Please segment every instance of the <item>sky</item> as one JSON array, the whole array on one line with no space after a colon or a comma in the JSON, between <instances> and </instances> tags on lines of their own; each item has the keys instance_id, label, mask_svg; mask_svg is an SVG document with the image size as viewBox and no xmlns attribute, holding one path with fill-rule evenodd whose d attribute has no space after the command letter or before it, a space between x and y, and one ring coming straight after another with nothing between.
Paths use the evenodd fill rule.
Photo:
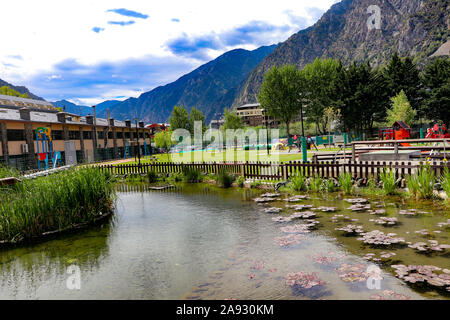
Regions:
<instances>
[{"instance_id":1,"label":"sky","mask_svg":"<svg viewBox=\"0 0 450 320\"><path fill-rule=\"evenodd\" d=\"M0 51L0 78L15 85L25 85L33 93L50 101L65 99L81 105L92 105L110 99L124 100L129 97L135 97L158 86L167 84L227 51L237 48L252 50L264 45L278 44L293 34L315 23L328 8L339 0L228 0L224 1L210 0L166 0L162 1L126 0L97 0L93 1L79 0L15 0L2 4L0 24L2 32Z\"/></svg>"}]
</instances>

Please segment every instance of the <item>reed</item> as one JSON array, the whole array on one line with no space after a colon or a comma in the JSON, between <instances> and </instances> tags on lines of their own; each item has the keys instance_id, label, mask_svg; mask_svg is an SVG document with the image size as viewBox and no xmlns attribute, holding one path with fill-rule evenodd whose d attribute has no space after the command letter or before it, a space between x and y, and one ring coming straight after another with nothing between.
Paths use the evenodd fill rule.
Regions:
<instances>
[{"instance_id":1,"label":"reed","mask_svg":"<svg viewBox=\"0 0 450 320\"><path fill-rule=\"evenodd\" d=\"M385 168L380 174L380 178L383 184L383 190L386 196L387 195L392 195L396 193L397 186L396 185L396 173L395 169L387 168Z\"/></svg>"},{"instance_id":2,"label":"reed","mask_svg":"<svg viewBox=\"0 0 450 320\"><path fill-rule=\"evenodd\" d=\"M216 181L217 185L223 188L230 188L235 179L235 177L226 170L222 169L223 170L220 170L216 178Z\"/></svg>"},{"instance_id":3,"label":"reed","mask_svg":"<svg viewBox=\"0 0 450 320\"><path fill-rule=\"evenodd\" d=\"M350 173L346 172L347 173L341 173L339 176L339 183L341 188L344 192L345 194L349 195L353 193L353 184L352 177Z\"/></svg>"},{"instance_id":4,"label":"reed","mask_svg":"<svg viewBox=\"0 0 450 320\"><path fill-rule=\"evenodd\" d=\"M96 218L112 209L115 196L114 185L107 175L95 168L84 168L77 170L73 169L46 177L38 178L34 180L25 180L14 186L3 188L2 194L7 194L0 200L0 241L4 241L14 243L40 236L46 232L66 229L76 224L94 221Z\"/></svg>"},{"instance_id":5,"label":"reed","mask_svg":"<svg viewBox=\"0 0 450 320\"><path fill-rule=\"evenodd\" d=\"M444 171L441 177L440 178L441 185L447 196L447 201L450 201L450 171L447 165L447 161L444 162L446 166L445 165Z\"/></svg>"},{"instance_id":6,"label":"reed","mask_svg":"<svg viewBox=\"0 0 450 320\"><path fill-rule=\"evenodd\" d=\"M321 191L323 181L321 177L314 175L316 176L311 177L309 181L309 185L308 186L310 191L313 192L317 192Z\"/></svg>"},{"instance_id":7,"label":"reed","mask_svg":"<svg viewBox=\"0 0 450 320\"><path fill-rule=\"evenodd\" d=\"M292 181L290 184L291 189L292 189L295 191L305 191L307 190L307 186L306 179L302 171L297 171L297 173L292 177Z\"/></svg>"}]
</instances>

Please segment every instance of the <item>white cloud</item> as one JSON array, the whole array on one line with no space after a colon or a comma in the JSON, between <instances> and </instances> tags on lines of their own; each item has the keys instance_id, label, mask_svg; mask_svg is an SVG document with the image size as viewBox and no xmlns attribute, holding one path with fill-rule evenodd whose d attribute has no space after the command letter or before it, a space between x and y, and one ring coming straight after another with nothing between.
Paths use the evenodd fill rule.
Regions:
<instances>
[{"instance_id":1,"label":"white cloud","mask_svg":"<svg viewBox=\"0 0 450 320\"><path fill-rule=\"evenodd\" d=\"M85 66L94 66L105 63L112 64L132 59L142 59L147 56L163 59L169 58L174 59L174 55L167 47L167 42L186 34L191 37L197 37L204 34L223 34L237 27L246 25L249 21L262 21L270 25L282 27L289 25L290 29L277 34L276 38L269 41L283 41L299 28L292 17L304 17L310 25L314 22L311 12L308 8L328 9L336 0L256 0L252 1L232 0L225 1L205 0L167 0L163 1L113 0L81 1L39 0L15 0L2 4L2 19L0 19L0 29L10 31L2 33L2 44L0 48L0 78L17 84L30 86L34 93L39 95L40 87L31 81L41 74L50 75L52 81L64 78L64 74L54 73L56 65L64 61L71 60ZM150 16L145 19L121 16L107 10L123 8ZM159 84L163 84L168 79L173 80L187 70L185 68L178 73L172 69L170 75L166 74ZM234 47L225 47L218 50L208 50L209 57L213 58ZM129 87L117 85L117 90L124 94L140 92ZM125 26L108 24L111 20L118 21L135 21ZM178 57L185 60L185 65L200 64L205 61L194 61L188 58ZM251 49L257 47L260 43L248 43L237 46ZM91 99L101 96L96 89ZM87 72L84 67L80 72L80 77ZM102 32L94 32L93 28L97 28ZM81 98L69 96L67 98L76 99ZM51 99L56 97L52 96L45 97ZM156 85L153 78L152 86ZM66 96L63 91L60 96ZM145 90L152 89L147 86Z\"/></svg>"}]
</instances>

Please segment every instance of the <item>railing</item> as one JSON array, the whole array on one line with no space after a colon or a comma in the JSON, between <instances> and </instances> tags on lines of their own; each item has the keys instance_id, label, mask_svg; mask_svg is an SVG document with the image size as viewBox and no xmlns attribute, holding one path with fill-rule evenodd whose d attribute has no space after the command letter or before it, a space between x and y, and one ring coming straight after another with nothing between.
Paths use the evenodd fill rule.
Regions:
<instances>
[{"instance_id":1,"label":"railing","mask_svg":"<svg viewBox=\"0 0 450 320\"><path fill-rule=\"evenodd\" d=\"M338 178L341 173L346 172L350 173L354 178L368 178L373 177L377 178L382 171L387 168L395 169L396 178L405 177L415 172L421 165L408 162L391 162L369 161L359 162L351 161L343 163L326 161L317 163L311 162L305 162L272 163L266 162L249 162L217 163L213 162L191 163L176 163L168 162L140 164L99 165L98 168L104 172L121 176L127 175L146 174L151 171L164 174L177 173L182 173L185 168L194 168L199 170L204 173L216 175L223 170L249 178L264 180L287 180L301 170L306 177L318 176L325 178ZM450 164L442 162L431 162L430 167L436 175L440 177L446 165L450 169Z\"/></svg>"}]
</instances>

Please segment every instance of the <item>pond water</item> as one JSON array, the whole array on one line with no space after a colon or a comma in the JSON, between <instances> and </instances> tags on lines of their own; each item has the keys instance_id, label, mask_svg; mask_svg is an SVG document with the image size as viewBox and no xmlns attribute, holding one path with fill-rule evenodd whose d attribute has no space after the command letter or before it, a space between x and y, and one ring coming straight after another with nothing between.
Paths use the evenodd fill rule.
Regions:
<instances>
[{"instance_id":1,"label":"pond water","mask_svg":"<svg viewBox=\"0 0 450 320\"><path fill-rule=\"evenodd\" d=\"M271 220L276 215L263 212L267 205L259 205L251 200L261 194L261 190L224 190L205 185L186 185L167 191L149 191L146 185L120 186L115 217L109 223L81 232L30 246L0 251L0 299L367 299L379 297L420 299L427 298L448 299L447 294L433 290L414 290L395 276L390 268L381 268L381 280L368 283L360 273L376 269L377 265L362 258L367 253L379 253L384 250L367 247L353 237L343 237L342 232L333 230L348 223L331 221L334 214L342 214L356 220L369 231L377 229L387 233L394 232L412 242L423 241L425 237L413 231L423 229L438 230L437 223L447 221L448 209L429 203L422 203L423 209L429 213L420 217L398 217L398 210L412 205L399 203L399 199L373 200L380 207L385 207L389 216L397 216L402 223L395 227L376 226L370 219L378 216L348 211L350 205L335 195L310 195L311 199L303 200L299 204L338 207L338 212L318 213L319 228L315 231L298 235L299 243L282 247L273 239L286 236L279 228L297 223L278 223ZM450 268L450 256L444 252L429 256L416 253L412 248L386 250L396 253L395 259L404 264L429 264L445 268ZM287 285L285 276L296 272L315 273L324 282L309 289ZM67 284L69 266L79 266L81 289L69 291ZM282 199L269 205L283 208L281 215L286 216L292 212L285 208L286 202ZM448 243L448 231L435 234L435 239L442 243Z\"/></svg>"}]
</instances>

